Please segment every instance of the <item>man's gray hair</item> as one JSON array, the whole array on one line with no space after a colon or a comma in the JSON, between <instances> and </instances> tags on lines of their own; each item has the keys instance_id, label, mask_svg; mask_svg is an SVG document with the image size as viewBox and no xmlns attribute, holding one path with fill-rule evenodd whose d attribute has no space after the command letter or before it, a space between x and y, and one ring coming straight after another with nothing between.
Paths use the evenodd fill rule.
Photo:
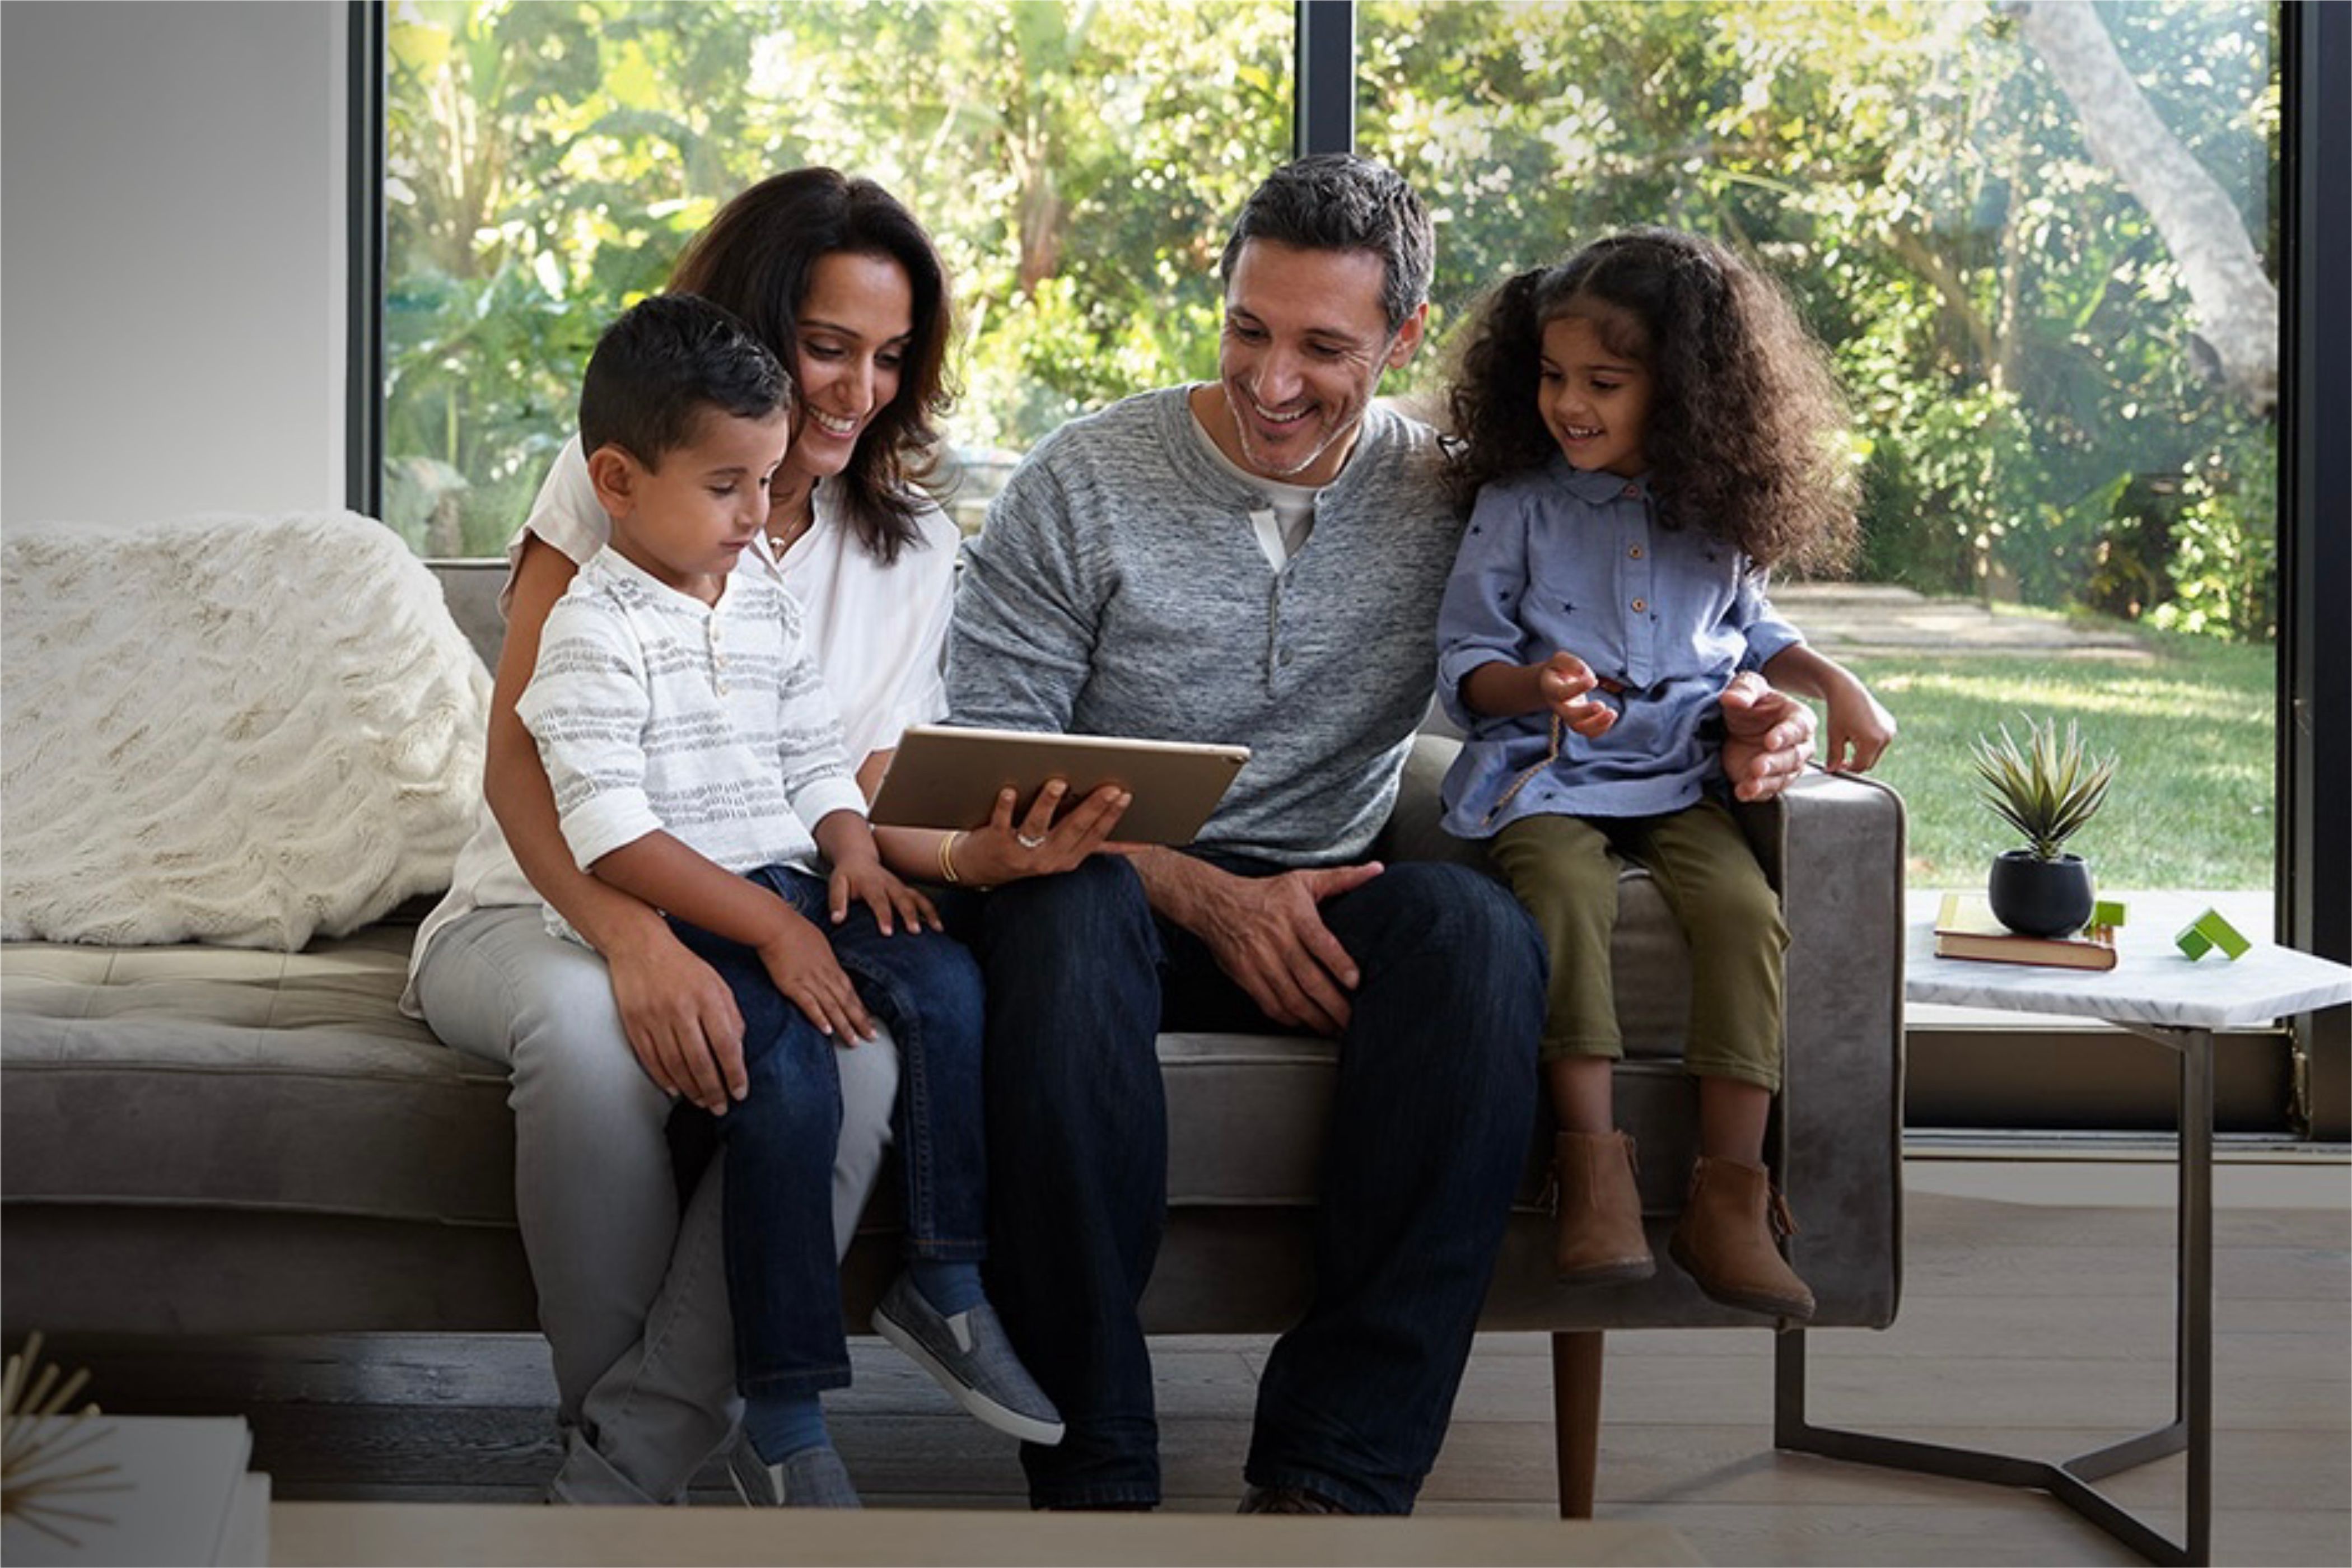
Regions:
<instances>
[{"instance_id":1,"label":"man's gray hair","mask_svg":"<svg viewBox=\"0 0 2352 1568\"><path fill-rule=\"evenodd\" d=\"M1381 163L1354 153L1328 153L1300 158L1276 170L1249 196L1223 250L1219 278L1228 284L1243 245L1258 238L1306 249L1368 251L1380 257L1385 268L1381 304L1391 334L1426 300L1435 262L1433 226L1421 200L1401 175Z\"/></svg>"}]
</instances>

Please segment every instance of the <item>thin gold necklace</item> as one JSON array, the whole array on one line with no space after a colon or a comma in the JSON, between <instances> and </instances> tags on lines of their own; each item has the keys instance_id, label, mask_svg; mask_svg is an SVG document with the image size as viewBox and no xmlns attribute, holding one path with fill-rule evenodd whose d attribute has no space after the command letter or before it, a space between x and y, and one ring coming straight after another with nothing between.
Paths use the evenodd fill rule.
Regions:
<instances>
[{"instance_id":1,"label":"thin gold necklace","mask_svg":"<svg viewBox=\"0 0 2352 1568\"><path fill-rule=\"evenodd\" d=\"M781 531L772 528L766 530L772 552L780 560L792 544L809 531L814 522L814 492L808 498L806 509Z\"/></svg>"}]
</instances>

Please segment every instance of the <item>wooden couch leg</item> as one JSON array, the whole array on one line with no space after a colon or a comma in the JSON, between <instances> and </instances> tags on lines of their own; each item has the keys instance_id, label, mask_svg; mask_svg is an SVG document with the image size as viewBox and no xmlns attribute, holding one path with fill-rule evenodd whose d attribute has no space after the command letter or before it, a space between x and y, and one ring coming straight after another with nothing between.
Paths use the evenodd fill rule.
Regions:
<instances>
[{"instance_id":1,"label":"wooden couch leg","mask_svg":"<svg viewBox=\"0 0 2352 1568\"><path fill-rule=\"evenodd\" d=\"M1551 1335L1559 1509L1562 1519L1591 1520L1593 1516L1599 1444L1603 1338L1601 1331L1555 1332Z\"/></svg>"}]
</instances>

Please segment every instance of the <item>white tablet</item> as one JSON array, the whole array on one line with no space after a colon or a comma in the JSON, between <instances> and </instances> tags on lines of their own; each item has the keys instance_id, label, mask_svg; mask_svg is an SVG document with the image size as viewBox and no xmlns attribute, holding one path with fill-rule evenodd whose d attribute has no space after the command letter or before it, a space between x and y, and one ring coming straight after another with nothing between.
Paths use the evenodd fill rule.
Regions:
<instances>
[{"instance_id":1,"label":"white tablet","mask_svg":"<svg viewBox=\"0 0 2352 1568\"><path fill-rule=\"evenodd\" d=\"M1250 755L1248 747L917 724L904 731L869 813L874 825L974 830L990 822L1001 789L1016 790L1016 826L1046 782L1058 777L1067 784L1066 804L1074 805L1104 784L1118 784L1135 797L1113 829L1114 841L1180 846L1192 842Z\"/></svg>"}]
</instances>

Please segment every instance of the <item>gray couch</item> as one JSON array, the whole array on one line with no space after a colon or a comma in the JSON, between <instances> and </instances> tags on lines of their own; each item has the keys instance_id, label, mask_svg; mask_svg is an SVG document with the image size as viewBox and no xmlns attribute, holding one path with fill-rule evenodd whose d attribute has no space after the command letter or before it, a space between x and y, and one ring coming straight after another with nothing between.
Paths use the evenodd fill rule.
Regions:
<instances>
[{"instance_id":1,"label":"gray couch","mask_svg":"<svg viewBox=\"0 0 2352 1568\"><path fill-rule=\"evenodd\" d=\"M130 950L11 943L1 955L0 1295L6 1331L182 1336L531 1329L534 1300L512 1210L512 1126L499 1070L450 1050L394 1008L416 914L414 907L353 935L284 954L194 947ZM1885 1326L1895 1317L1899 1284L1902 815L1896 796L1869 783L1815 774L1743 820L1784 901L1790 931L1787 1086L1774 1128L1774 1161L1801 1228L1790 1253L1819 1295L1818 1326ZM1310 1037L1171 1034L1161 1038L1171 1126L1171 1225L1143 1311L1154 1334L1265 1332L1287 1326L1307 1296L1306 1232L1334 1049ZM1614 1327L1767 1325L1707 1300L1671 1265L1642 1284L1569 1292L1551 1279L1544 1132L1529 1153L1515 1218L1487 1299L1486 1328L1554 1333L1563 1513L1591 1513L1601 1331ZM1689 974L1681 939L1645 876L1628 872L1614 958L1629 1058L1617 1080L1620 1118L1640 1142L1642 1191L1660 1258L1693 1154L1695 1093L1677 1064ZM1472 852L1437 829L1436 787L1454 742L1433 734L1419 740L1384 856L1457 858ZM892 1263L894 1195L879 1194L845 1272L845 1309L862 1325ZM436 565L457 621L486 654L497 647L496 565Z\"/></svg>"}]
</instances>

